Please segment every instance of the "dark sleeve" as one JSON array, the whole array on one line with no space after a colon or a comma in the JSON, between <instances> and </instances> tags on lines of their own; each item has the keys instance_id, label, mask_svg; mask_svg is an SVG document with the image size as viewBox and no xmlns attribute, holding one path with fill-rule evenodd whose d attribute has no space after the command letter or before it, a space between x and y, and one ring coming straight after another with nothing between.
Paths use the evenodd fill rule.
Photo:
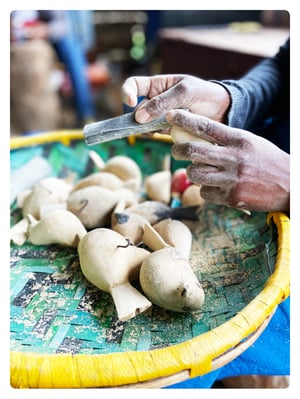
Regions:
<instances>
[{"instance_id":1,"label":"dark sleeve","mask_svg":"<svg viewBox=\"0 0 300 399\"><path fill-rule=\"evenodd\" d=\"M261 124L265 120L281 113L283 114L288 112L290 104L290 39L281 47L276 55L272 58L265 59L252 69L239 80L226 80L215 82L221 84L230 93L231 99L231 105L229 110L227 123L231 126L246 129L254 129Z\"/></svg>"}]
</instances>

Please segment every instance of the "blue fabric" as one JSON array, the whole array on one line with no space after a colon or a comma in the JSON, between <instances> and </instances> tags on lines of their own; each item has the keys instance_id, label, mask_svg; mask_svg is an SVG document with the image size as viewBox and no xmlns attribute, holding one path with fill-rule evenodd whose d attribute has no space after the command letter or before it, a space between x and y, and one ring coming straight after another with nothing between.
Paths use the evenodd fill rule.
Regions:
<instances>
[{"instance_id":1,"label":"blue fabric","mask_svg":"<svg viewBox=\"0 0 300 399\"><path fill-rule=\"evenodd\" d=\"M86 69L87 63L83 52L78 42L72 37L67 35L56 42L54 44L59 57L66 66L71 78L74 90L74 97L76 109L79 116L83 121L95 117L95 110L90 85L86 75Z\"/></svg>"},{"instance_id":2,"label":"blue fabric","mask_svg":"<svg viewBox=\"0 0 300 399\"><path fill-rule=\"evenodd\" d=\"M239 80L224 80L217 83L222 85L229 91L232 101L228 116L228 125L239 128L253 131L252 130L262 126L267 119L272 118L278 119L279 114L289 118L290 96L290 43L289 38L280 48L278 52L273 58L265 59L254 67Z\"/></svg>"},{"instance_id":3,"label":"blue fabric","mask_svg":"<svg viewBox=\"0 0 300 399\"><path fill-rule=\"evenodd\" d=\"M286 152L290 152L290 40L288 39L280 48L276 55L271 58L265 59L254 67L239 80L227 80L219 81L213 80L214 82L222 85L230 94L232 102L229 110L227 124L233 127L249 130L269 140Z\"/></svg>"},{"instance_id":4,"label":"blue fabric","mask_svg":"<svg viewBox=\"0 0 300 399\"><path fill-rule=\"evenodd\" d=\"M69 25L72 37L79 43L82 48L82 52L86 53L94 47L96 42L96 38L93 17L94 12L91 10L68 10L64 12L66 12L69 19Z\"/></svg>"},{"instance_id":5,"label":"blue fabric","mask_svg":"<svg viewBox=\"0 0 300 399\"><path fill-rule=\"evenodd\" d=\"M213 385L215 381L229 377L254 374L261 375L290 375L290 298L288 298L279 305L267 327L254 344L238 357L225 366L217 370L200 377L193 378L183 382L166 387L165 389L172 389L209 388Z\"/></svg>"}]
</instances>

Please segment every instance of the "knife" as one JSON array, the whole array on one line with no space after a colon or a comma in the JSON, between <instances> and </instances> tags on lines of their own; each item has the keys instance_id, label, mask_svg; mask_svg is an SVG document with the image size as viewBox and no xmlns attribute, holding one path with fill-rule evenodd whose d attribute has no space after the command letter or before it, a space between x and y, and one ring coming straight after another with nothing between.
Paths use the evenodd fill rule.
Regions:
<instances>
[{"instance_id":1,"label":"knife","mask_svg":"<svg viewBox=\"0 0 300 399\"><path fill-rule=\"evenodd\" d=\"M171 126L166 119L164 115L148 123L141 124L136 122L134 116L134 111L123 115L85 125L83 129L83 132L86 144L92 145L117 139L128 137L128 136L146 133L152 133L161 131Z\"/></svg>"}]
</instances>

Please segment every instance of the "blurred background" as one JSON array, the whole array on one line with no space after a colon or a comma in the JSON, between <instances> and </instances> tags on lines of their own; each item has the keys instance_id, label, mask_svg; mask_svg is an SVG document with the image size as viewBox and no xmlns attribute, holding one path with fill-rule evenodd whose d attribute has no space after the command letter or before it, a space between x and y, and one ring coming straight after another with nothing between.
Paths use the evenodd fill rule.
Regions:
<instances>
[{"instance_id":1,"label":"blurred background","mask_svg":"<svg viewBox=\"0 0 300 399\"><path fill-rule=\"evenodd\" d=\"M10 62L11 68L11 135L21 135L60 129L80 129L87 123L119 115L124 112L122 101L121 86L126 78L133 75L150 75L162 73L182 73L191 74L207 79L217 79L238 78L263 58L273 55L289 35L290 20L288 12L284 10L204 10L158 10L132 11L66 10L16 10L10 14L11 30Z\"/></svg>"}]
</instances>

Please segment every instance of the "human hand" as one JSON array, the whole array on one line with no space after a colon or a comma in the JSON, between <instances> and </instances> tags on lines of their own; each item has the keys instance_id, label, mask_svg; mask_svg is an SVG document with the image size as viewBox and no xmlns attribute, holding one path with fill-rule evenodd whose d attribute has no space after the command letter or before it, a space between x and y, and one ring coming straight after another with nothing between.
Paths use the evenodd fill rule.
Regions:
<instances>
[{"instance_id":1,"label":"human hand","mask_svg":"<svg viewBox=\"0 0 300 399\"><path fill-rule=\"evenodd\" d=\"M186 130L196 137L201 138L211 143L192 141L172 145L172 155L175 159L189 161L193 163L187 167L187 176L193 183L201 185L201 196L208 202L220 204L243 210L262 211L289 211L290 181L289 155L267 140L248 131L229 127L219 122L181 110L174 110L167 113L167 120L173 127Z\"/></svg>"},{"instance_id":2,"label":"human hand","mask_svg":"<svg viewBox=\"0 0 300 399\"><path fill-rule=\"evenodd\" d=\"M160 116L170 109L187 108L191 112L202 115L221 122L225 121L227 111L230 104L230 98L229 94L224 87L216 83L206 81L196 77L188 75L157 75L152 77L142 77L138 76L128 78L124 83L122 88L124 103L131 107L136 107L139 96L145 96L150 100L144 100L137 108L135 115L136 121L140 123L148 122Z\"/></svg>"}]
</instances>

